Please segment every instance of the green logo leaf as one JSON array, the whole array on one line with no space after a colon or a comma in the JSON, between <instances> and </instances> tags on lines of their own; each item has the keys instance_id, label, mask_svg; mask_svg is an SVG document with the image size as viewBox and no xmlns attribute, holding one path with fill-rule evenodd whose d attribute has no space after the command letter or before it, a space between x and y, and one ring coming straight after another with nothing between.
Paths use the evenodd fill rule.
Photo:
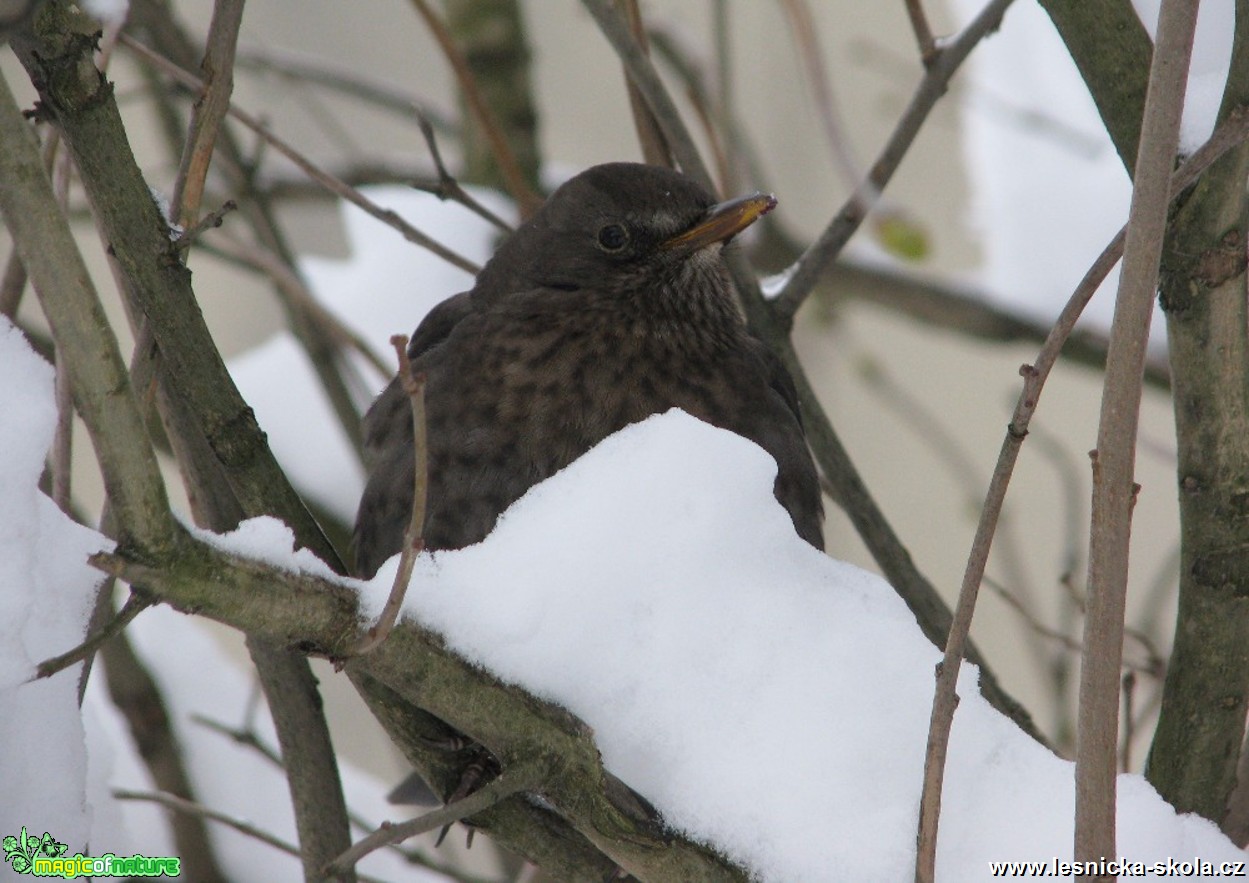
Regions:
<instances>
[{"instance_id":1,"label":"green logo leaf","mask_svg":"<svg viewBox=\"0 0 1249 883\"><path fill-rule=\"evenodd\" d=\"M55 841L53 837L46 831L39 843L39 851L44 857L51 858L55 858L64 854L67 848L66 844Z\"/></svg>"}]
</instances>

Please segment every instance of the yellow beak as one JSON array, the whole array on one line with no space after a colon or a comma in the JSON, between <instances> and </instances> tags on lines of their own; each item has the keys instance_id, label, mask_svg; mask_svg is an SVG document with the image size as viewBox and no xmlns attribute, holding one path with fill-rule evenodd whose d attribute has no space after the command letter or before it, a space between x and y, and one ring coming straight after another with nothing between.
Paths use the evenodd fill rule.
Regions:
<instances>
[{"instance_id":1,"label":"yellow beak","mask_svg":"<svg viewBox=\"0 0 1249 883\"><path fill-rule=\"evenodd\" d=\"M726 241L753 223L776 206L777 201L772 194L756 193L719 203L710 207L702 219L692 227L664 241L660 248L694 251L714 243Z\"/></svg>"}]
</instances>

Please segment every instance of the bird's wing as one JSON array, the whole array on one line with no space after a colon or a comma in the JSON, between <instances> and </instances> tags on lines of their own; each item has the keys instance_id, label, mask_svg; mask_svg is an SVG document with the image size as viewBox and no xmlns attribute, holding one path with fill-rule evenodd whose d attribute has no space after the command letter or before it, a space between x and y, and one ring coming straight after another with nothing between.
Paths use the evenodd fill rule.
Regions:
<instances>
[{"instance_id":1,"label":"bird's wing","mask_svg":"<svg viewBox=\"0 0 1249 883\"><path fill-rule=\"evenodd\" d=\"M769 387L779 395L797 420L800 428L805 429L796 386L790 373L782 361L766 343L752 335L748 337L748 345L764 365Z\"/></svg>"},{"instance_id":2,"label":"bird's wing","mask_svg":"<svg viewBox=\"0 0 1249 883\"><path fill-rule=\"evenodd\" d=\"M471 292L467 291L453 296L441 302L429 311L413 333L408 345L408 354L410 359L415 360L447 338L457 324L474 310L474 303L471 297Z\"/></svg>"}]
</instances>

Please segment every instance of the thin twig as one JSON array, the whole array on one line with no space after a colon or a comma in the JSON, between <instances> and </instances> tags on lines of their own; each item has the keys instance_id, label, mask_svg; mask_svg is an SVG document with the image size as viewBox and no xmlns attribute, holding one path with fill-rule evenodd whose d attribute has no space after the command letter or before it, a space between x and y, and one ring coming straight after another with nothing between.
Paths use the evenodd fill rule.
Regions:
<instances>
[{"instance_id":1,"label":"thin twig","mask_svg":"<svg viewBox=\"0 0 1249 883\"><path fill-rule=\"evenodd\" d=\"M939 667L925 762L925 780L921 799L917 861L917 881L932 881L934 872L937 825L950 729L957 704L956 687L958 672L989 550L1016 461L1047 377L1082 311L1123 252L1126 227L1113 238L1091 266L1058 317L1034 364L1022 366L1023 387L1001 448L971 548L943 660ZM1249 108L1241 108L1229 115L1205 144L1190 156L1172 176L1169 191L1172 200L1198 178L1202 172L1226 152L1249 137Z\"/></svg>"},{"instance_id":2,"label":"thin twig","mask_svg":"<svg viewBox=\"0 0 1249 883\"><path fill-rule=\"evenodd\" d=\"M635 129L645 163L670 168L674 166L673 155L662 130L638 88L629 76L626 67L625 74L627 94ZM638 0L616 0L618 7L622 8L638 45L645 54L650 52Z\"/></svg>"},{"instance_id":3,"label":"thin twig","mask_svg":"<svg viewBox=\"0 0 1249 883\"><path fill-rule=\"evenodd\" d=\"M709 191L714 191L714 184L676 107L646 54L634 36L627 22L610 0L582 0L583 5L589 11L627 69L630 80L646 100L648 107L658 123L671 150L682 171Z\"/></svg>"},{"instance_id":4,"label":"thin twig","mask_svg":"<svg viewBox=\"0 0 1249 883\"><path fill-rule=\"evenodd\" d=\"M737 162L742 145L735 128L731 123L734 104L734 75L731 42L729 7L727 0L715 0L712 7L716 88L712 115L718 120L723 132L723 143L718 176L723 193L737 193ZM693 85L687 85L687 89L692 95L696 90ZM755 186L764 189L761 181L755 181Z\"/></svg>"},{"instance_id":5,"label":"thin twig","mask_svg":"<svg viewBox=\"0 0 1249 883\"><path fill-rule=\"evenodd\" d=\"M866 217L865 196L882 192L905 156L932 108L946 91L949 81L973 48L989 33L996 29L1012 0L991 0L981 12L958 36L936 56L868 175L818 237L796 263L795 271L776 300L774 306L782 317L792 318L813 288L821 275L841 251Z\"/></svg>"},{"instance_id":6,"label":"thin twig","mask_svg":"<svg viewBox=\"0 0 1249 883\"><path fill-rule=\"evenodd\" d=\"M440 243L411 225L392 210L384 209L344 182L325 171L270 130L252 115L231 104L228 114L254 132L313 179L330 191L357 206L370 215L395 229L409 241L428 250L471 275L478 273L480 266ZM201 88L200 81L166 58L127 34L121 34L120 41L130 49L187 87L193 89Z\"/></svg>"},{"instance_id":7,"label":"thin twig","mask_svg":"<svg viewBox=\"0 0 1249 883\"><path fill-rule=\"evenodd\" d=\"M466 59L445 24L434 12L425 0L410 0L439 44L457 79L461 92L472 114L488 141L501 174L510 194L519 206L522 217L530 217L544 201L528 184L512 149L491 109L484 99Z\"/></svg>"},{"instance_id":8,"label":"thin twig","mask_svg":"<svg viewBox=\"0 0 1249 883\"><path fill-rule=\"evenodd\" d=\"M505 233L513 232L512 226L476 199L461 186L458 181L446 168L439 149L432 124L421 111L417 109L417 115L419 128L434 161L438 179L436 187L431 189L418 182L410 182L411 186L430 192L444 200L449 198L463 205Z\"/></svg>"},{"instance_id":9,"label":"thin twig","mask_svg":"<svg viewBox=\"0 0 1249 883\"><path fill-rule=\"evenodd\" d=\"M112 796L117 800L140 801L156 803L176 812L182 813L217 822L284 852L297 858L301 858L302 854L299 848L285 841L249 822L166 792L155 791L151 792L122 789L113 789ZM370 883L382 883L378 878L358 874L358 879Z\"/></svg>"},{"instance_id":10,"label":"thin twig","mask_svg":"<svg viewBox=\"0 0 1249 883\"><path fill-rule=\"evenodd\" d=\"M277 751L264 743L250 724L244 729L238 729L199 714L191 714L190 721L228 738L237 744L253 750L278 769L285 770L285 764ZM473 883L487 883L487 878L467 874L430 858L417 849L405 847L396 843L389 847L409 863L440 873L452 879ZM348 809L348 816L352 826L362 831L375 831L379 826L369 822L357 813Z\"/></svg>"},{"instance_id":11,"label":"thin twig","mask_svg":"<svg viewBox=\"0 0 1249 883\"><path fill-rule=\"evenodd\" d=\"M936 47L935 40L923 6L923 0L904 0L908 15L918 46L923 64L927 67L932 63L938 51Z\"/></svg>"},{"instance_id":12,"label":"thin twig","mask_svg":"<svg viewBox=\"0 0 1249 883\"><path fill-rule=\"evenodd\" d=\"M223 824L239 832L296 857L300 856L299 849L251 823L166 792L152 791L137 791L125 789L113 789L112 796L117 800L153 802L178 812L191 814Z\"/></svg>"},{"instance_id":13,"label":"thin twig","mask_svg":"<svg viewBox=\"0 0 1249 883\"><path fill-rule=\"evenodd\" d=\"M10 251L3 273L0 277L0 315L10 319L15 317L26 289L27 277L26 269L16 248Z\"/></svg>"},{"instance_id":14,"label":"thin twig","mask_svg":"<svg viewBox=\"0 0 1249 883\"><path fill-rule=\"evenodd\" d=\"M205 54L200 66L202 86L199 96L193 104L189 129L171 201L171 219L188 228L194 224L198 214L219 128L229 108L233 85L234 58L245 0L215 0L207 39Z\"/></svg>"},{"instance_id":15,"label":"thin twig","mask_svg":"<svg viewBox=\"0 0 1249 883\"><path fill-rule=\"evenodd\" d=\"M236 67L273 73L285 78L313 83L367 103L387 109L408 117L414 110L429 119L436 130L444 134L458 135L458 125L445 113L381 80L372 80L357 71L333 67L322 59L279 50L244 47L237 51Z\"/></svg>"},{"instance_id":16,"label":"thin twig","mask_svg":"<svg viewBox=\"0 0 1249 883\"><path fill-rule=\"evenodd\" d=\"M1134 705L1136 681L1136 676L1133 671L1129 670L1122 675L1121 686L1123 696L1122 709L1123 720L1120 747L1120 772L1131 772L1131 745L1135 734Z\"/></svg>"},{"instance_id":17,"label":"thin twig","mask_svg":"<svg viewBox=\"0 0 1249 883\"><path fill-rule=\"evenodd\" d=\"M1016 594L987 573L983 578L983 584L989 588L1004 602L1019 615L1027 627L1035 633L1060 645L1067 650L1078 653L1082 650L1080 643L1069 635L1046 625L1032 612Z\"/></svg>"},{"instance_id":18,"label":"thin twig","mask_svg":"<svg viewBox=\"0 0 1249 883\"><path fill-rule=\"evenodd\" d=\"M198 221L184 229L179 235L177 241L178 247L182 249L189 248L192 243L207 230L219 228L223 224L224 216L237 209L237 204L232 200L227 200L217 209L206 215Z\"/></svg>"},{"instance_id":19,"label":"thin twig","mask_svg":"<svg viewBox=\"0 0 1249 883\"><path fill-rule=\"evenodd\" d=\"M238 744L255 750L263 757L279 768L284 769L285 765L278 751L270 747L262 742L254 729L249 724L247 729L240 729L234 728L198 713L193 713L189 716L191 721L209 730L225 736Z\"/></svg>"},{"instance_id":20,"label":"thin twig","mask_svg":"<svg viewBox=\"0 0 1249 883\"><path fill-rule=\"evenodd\" d=\"M1038 635L1057 643L1067 650L1076 653L1082 652L1083 644L1064 632L1046 625L1029 609L1017 595L997 580L987 574L983 578L983 584L993 591L998 597L1017 613L1027 626ZM1147 641L1142 641L1148 657L1145 663L1124 661L1124 669L1128 671L1137 671L1155 677L1158 671L1158 663Z\"/></svg>"},{"instance_id":21,"label":"thin twig","mask_svg":"<svg viewBox=\"0 0 1249 883\"><path fill-rule=\"evenodd\" d=\"M409 163L393 163L383 160L367 160L357 161L347 158L342 164L327 168L328 172L350 186L359 187L381 184L396 184L409 186L422 191L437 194L441 185L436 176L428 174L425 169ZM256 181L255 193L268 201L318 200L329 199L332 195L303 175L272 168Z\"/></svg>"},{"instance_id":22,"label":"thin twig","mask_svg":"<svg viewBox=\"0 0 1249 883\"><path fill-rule=\"evenodd\" d=\"M519 765L511 770L506 770L474 793L434 811L402 823L384 823L372 834L357 843L330 863L325 869L327 874L339 873L354 866L367 855L381 848L465 819L485 810L518 792L533 790L539 787L548 775L548 764L541 761L531 761Z\"/></svg>"},{"instance_id":23,"label":"thin twig","mask_svg":"<svg viewBox=\"0 0 1249 883\"><path fill-rule=\"evenodd\" d=\"M300 310L311 320L319 324L331 340L337 345L350 347L360 354L383 379L390 376L390 367L364 339L319 302L292 268L278 256L257 244L241 242L228 236L215 236L210 240L211 248L247 267L265 274L287 299L288 303Z\"/></svg>"},{"instance_id":24,"label":"thin twig","mask_svg":"<svg viewBox=\"0 0 1249 883\"><path fill-rule=\"evenodd\" d=\"M407 335L395 335L390 339L399 360L399 376L402 386L410 401L413 424L414 487L412 510L395 578L388 599L378 620L367 632L364 638L355 649L355 655L364 655L382 643L391 632L402 608L416 558L424 548L423 534L427 505L428 474L425 405L425 373L414 374L407 351Z\"/></svg>"},{"instance_id":25,"label":"thin twig","mask_svg":"<svg viewBox=\"0 0 1249 883\"><path fill-rule=\"evenodd\" d=\"M730 195L738 192L742 170L749 179L752 188L768 192L767 175L757 150L751 145L748 133L734 113L731 98L723 90L731 90L731 82L725 85L723 78L732 76L725 71L729 65L727 60L717 58L718 77L723 79L716 89L709 86L703 64L698 63L698 50L687 44L677 32L653 24L648 30L648 40L655 53L684 85L686 97L698 115L715 160L719 192ZM726 19L722 27L727 28L727 13L720 14L723 5L717 4L717 28L721 18ZM717 34L717 41L728 38L726 34Z\"/></svg>"},{"instance_id":26,"label":"thin twig","mask_svg":"<svg viewBox=\"0 0 1249 883\"><path fill-rule=\"evenodd\" d=\"M36 668L36 672L32 680L47 678L91 656L105 643L123 630L144 610L151 606L152 602L132 592L123 606L101 629L79 645L64 653L41 662Z\"/></svg>"},{"instance_id":27,"label":"thin twig","mask_svg":"<svg viewBox=\"0 0 1249 883\"><path fill-rule=\"evenodd\" d=\"M56 353L55 388L54 392L57 414L53 442L49 457L52 481L52 500L64 513L70 513L72 493L72 460L74 415L73 394L70 378L65 362L64 354L58 345ZM55 197L62 212L67 213L72 164L68 151L56 150L52 143L45 154L53 168L52 180Z\"/></svg>"},{"instance_id":28,"label":"thin twig","mask_svg":"<svg viewBox=\"0 0 1249 883\"><path fill-rule=\"evenodd\" d=\"M1081 662L1076 751L1075 860L1088 862L1116 854L1116 798L1120 679L1132 512L1138 487L1134 484L1135 451L1146 347L1167 223L1171 174L1178 148L1180 124L1198 8L1191 0L1162 0L1137 157L1122 268L1111 329L1096 449L1093 455L1093 483L1088 576L1088 602Z\"/></svg>"},{"instance_id":29,"label":"thin twig","mask_svg":"<svg viewBox=\"0 0 1249 883\"><path fill-rule=\"evenodd\" d=\"M38 147L5 78L0 73L0 143L0 209L29 273L57 342L65 354L76 401L99 458L107 493L113 500L123 534L138 547L153 553L170 549L181 538L181 531L170 513L164 485L114 337L65 216L61 214L43 168Z\"/></svg>"},{"instance_id":30,"label":"thin twig","mask_svg":"<svg viewBox=\"0 0 1249 883\"><path fill-rule=\"evenodd\" d=\"M812 91L816 114L824 131L825 139L832 155L834 166L845 184L860 201L859 209L865 214L880 196L879 192L862 173L861 166L854 154L838 109L817 35L817 29L807 0L781 0L780 6L786 15L793 39L806 72L808 82Z\"/></svg>"}]
</instances>

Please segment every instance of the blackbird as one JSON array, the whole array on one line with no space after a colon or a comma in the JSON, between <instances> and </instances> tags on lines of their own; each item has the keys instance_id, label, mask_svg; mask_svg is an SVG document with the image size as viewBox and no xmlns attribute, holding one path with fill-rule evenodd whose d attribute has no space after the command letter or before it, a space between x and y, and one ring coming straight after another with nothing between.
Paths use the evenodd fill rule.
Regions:
<instances>
[{"instance_id":1,"label":"blackbird","mask_svg":"<svg viewBox=\"0 0 1249 883\"><path fill-rule=\"evenodd\" d=\"M774 491L803 540L822 550L822 504L816 471L806 443L792 379L772 352L749 332L738 307L721 251L723 244L776 205L773 197L759 193L718 204L703 188L679 172L641 164L613 163L592 167L561 186L533 216L506 239L480 273L473 288L443 302L426 316L408 345L413 371L424 372L428 447L428 503L424 534L426 549L456 549L482 541L511 502L617 430L674 407L756 442L778 462ZM400 550L413 499L413 433L409 401L396 377L373 405L363 421L369 475L355 525L355 569L370 578L385 560Z\"/></svg>"}]
</instances>

